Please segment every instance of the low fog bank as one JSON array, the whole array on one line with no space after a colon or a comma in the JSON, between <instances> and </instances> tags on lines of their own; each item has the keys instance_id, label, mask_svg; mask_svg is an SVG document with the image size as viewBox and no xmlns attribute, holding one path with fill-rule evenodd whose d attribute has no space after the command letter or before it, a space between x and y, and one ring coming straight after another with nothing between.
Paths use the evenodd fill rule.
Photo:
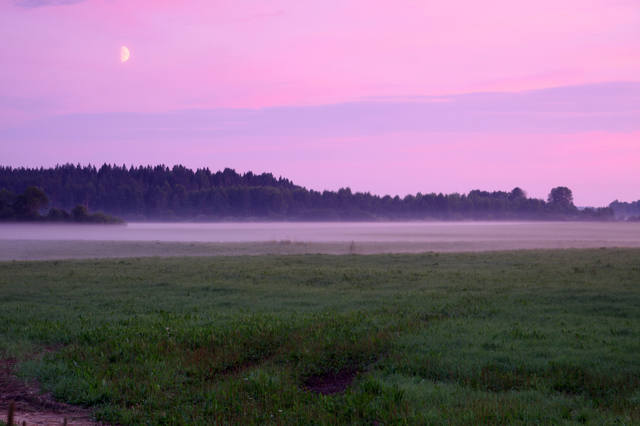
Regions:
<instances>
[{"instance_id":1,"label":"low fog bank","mask_svg":"<svg viewBox=\"0 0 640 426\"><path fill-rule=\"evenodd\" d=\"M220 243L284 241L313 243L321 242L482 242L498 240L513 241L594 241L608 241L629 242L640 241L640 223L601 222L490 222L291 222L182 223L131 223L124 225L88 225L38 224L0 224L0 240L69 240L92 241L147 241Z\"/></svg>"},{"instance_id":2,"label":"low fog bank","mask_svg":"<svg viewBox=\"0 0 640 426\"><path fill-rule=\"evenodd\" d=\"M79 241L31 240L0 240L0 261L25 260L47 260L146 257L220 256L255 255L328 254L334 255L361 254L444 252L464 252L506 250L539 249L599 248L630 247L640 248L640 242L617 242L605 240L561 241L542 241L538 240L516 241L495 240L491 241L425 242L337 242L333 243L276 241L270 242L238 243L198 243L135 241Z\"/></svg>"},{"instance_id":3,"label":"low fog bank","mask_svg":"<svg viewBox=\"0 0 640 426\"><path fill-rule=\"evenodd\" d=\"M400 223L213 223L209 224L161 223L133 223L125 226L18 224L0 224L0 260L19 260L164 256L204 256L227 255L293 254L317 253L338 254L411 253L433 251L445 252L532 249L590 248L607 247L640 247L640 223L551 222L404 222Z\"/></svg>"}]
</instances>

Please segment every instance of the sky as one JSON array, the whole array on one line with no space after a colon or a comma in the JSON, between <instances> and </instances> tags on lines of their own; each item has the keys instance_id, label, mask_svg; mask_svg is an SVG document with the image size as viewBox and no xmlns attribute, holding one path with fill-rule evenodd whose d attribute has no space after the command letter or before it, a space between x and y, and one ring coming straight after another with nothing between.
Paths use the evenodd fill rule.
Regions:
<instances>
[{"instance_id":1,"label":"sky","mask_svg":"<svg viewBox=\"0 0 640 426\"><path fill-rule=\"evenodd\" d=\"M570 186L577 205L602 206L614 200L640 200L640 0L541 0L534 2L506 0L395 1L203 0L0 0L0 101L0 166L49 166L66 163L166 164L273 173L315 190L346 188L380 194L467 192L472 189L509 190L518 185L531 196L545 198L552 186ZM121 63L121 46L129 48L130 59Z\"/></svg>"}]
</instances>

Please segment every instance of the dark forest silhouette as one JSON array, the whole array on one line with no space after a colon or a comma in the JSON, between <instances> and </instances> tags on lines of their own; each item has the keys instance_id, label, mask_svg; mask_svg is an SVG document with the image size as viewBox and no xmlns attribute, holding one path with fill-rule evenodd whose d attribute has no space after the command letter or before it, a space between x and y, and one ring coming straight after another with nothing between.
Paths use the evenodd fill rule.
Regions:
<instances>
[{"instance_id":1,"label":"dark forest silhouette","mask_svg":"<svg viewBox=\"0 0 640 426\"><path fill-rule=\"evenodd\" d=\"M44 215L43 212L49 204L49 198L41 188L33 186L28 186L22 194L14 194L4 189L0 190L0 221L33 222L63 222L86 223L117 224L124 222L120 219L100 212L94 213L90 213L85 205L76 205L70 212L60 208L53 207L47 210Z\"/></svg>"},{"instance_id":2,"label":"dark forest silhouette","mask_svg":"<svg viewBox=\"0 0 640 426\"><path fill-rule=\"evenodd\" d=\"M230 219L293 220L459 220L463 219L488 220L526 219L535 220L613 220L615 211L610 207L579 209L574 205L571 190L561 186L552 189L547 200L528 198L522 189L489 192L474 190L466 194L419 193L402 198L353 192L348 187L335 191L314 191L296 185L287 179L274 177L271 173L255 174L250 172L239 174L229 168L216 172L205 169L192 170L179 165L171 168L162 165L133 167L104 165L100 168L68 164L49 168L22 168L0 167L0 213L9 211L19 196L30 187L41 188L54 209L70 209L82 206L93 211L100 211L132 220L226 220Z\"/></svg>"}]
</instances>

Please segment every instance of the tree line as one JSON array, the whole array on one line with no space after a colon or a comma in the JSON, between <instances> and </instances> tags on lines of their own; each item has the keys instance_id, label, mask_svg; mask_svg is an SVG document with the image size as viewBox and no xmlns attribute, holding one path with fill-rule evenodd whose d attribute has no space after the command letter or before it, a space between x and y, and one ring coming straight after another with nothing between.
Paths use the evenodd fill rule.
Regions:
<instances>
[{"instance_id":1,"label":"tree line","mask_svg":"<svg viewBox=\"0 0 640 426\"><path fill-rule=\"evenodd\" d=\"M78 205L69 211L59 208L53 207L47 210L45 214L42 214L49 204L49 198L41 188L31 186L26 188L22 194L17 195L5 189L0 189L0 221L29 222L63 222L86 223L117 224L124 222L120 219L100 212L94 213L90 213L85 205Z\"/></svg>"},{"instance_id":2,"label":"tree line","mask_svg":"<svg viewBox=\"0 0 640 426\"><path fill-rule=\"evenodd\" d=\"M614 211L615 218L619 220L634 221L640 221L640 200L633 202L621 202L617 200L610 204L610 208Z\"/></svg>"},{"instance_id":3,"label":"tree line","mask_svg":"<svg viewBox=\"0 0 640 426\"><path fill-rule=\"evenodd\" d=\"M287 179L274 177L271 173L255 174L251 172L240 174L229 168L214 173L206 168L194 170L178 165L169 168L163 165L131 167L104 164L100 167L67 164L49 168L22 168L0 167L0 187L6 199L21 193L30 187L41 188L54 208L69 209L79 206L133 220L225 220L230 219L297 220L460 220L464 219L483 220L527 219L532 220L611 220L615 216L611 208L578 209L574 204L571 189L564 187L552 188L547 200L529 198L523 190L517 187L510 191L489 191L473 190L467 194L419 193L403 197L357 192L345 187L337 191L315 191L296 185Z\"/></svg>"}]
</instances>

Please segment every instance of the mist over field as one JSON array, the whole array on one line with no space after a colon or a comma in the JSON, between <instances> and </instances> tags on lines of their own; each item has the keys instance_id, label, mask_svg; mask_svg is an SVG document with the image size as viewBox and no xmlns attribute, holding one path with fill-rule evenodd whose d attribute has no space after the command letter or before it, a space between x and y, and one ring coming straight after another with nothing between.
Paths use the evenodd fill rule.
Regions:
<instances>
[{"instance_id":1,"label":"mist over field","mask_svg":"<svg viewBox=\"0 0 640 426\"><path fill-rule=\"evenodd\" d=\"M450 252L455 251L480 251L526 249L624 247L640 247L640 222L380 222L376 223L350 222L321 222L307 223L285 222L249 222L245 223L129 223L125 225L92 225L0 224L0 260L17 260L143 256L186 256L324 253L334 254L414 253L428 251Z\"/></svg>"}]
</instances>

